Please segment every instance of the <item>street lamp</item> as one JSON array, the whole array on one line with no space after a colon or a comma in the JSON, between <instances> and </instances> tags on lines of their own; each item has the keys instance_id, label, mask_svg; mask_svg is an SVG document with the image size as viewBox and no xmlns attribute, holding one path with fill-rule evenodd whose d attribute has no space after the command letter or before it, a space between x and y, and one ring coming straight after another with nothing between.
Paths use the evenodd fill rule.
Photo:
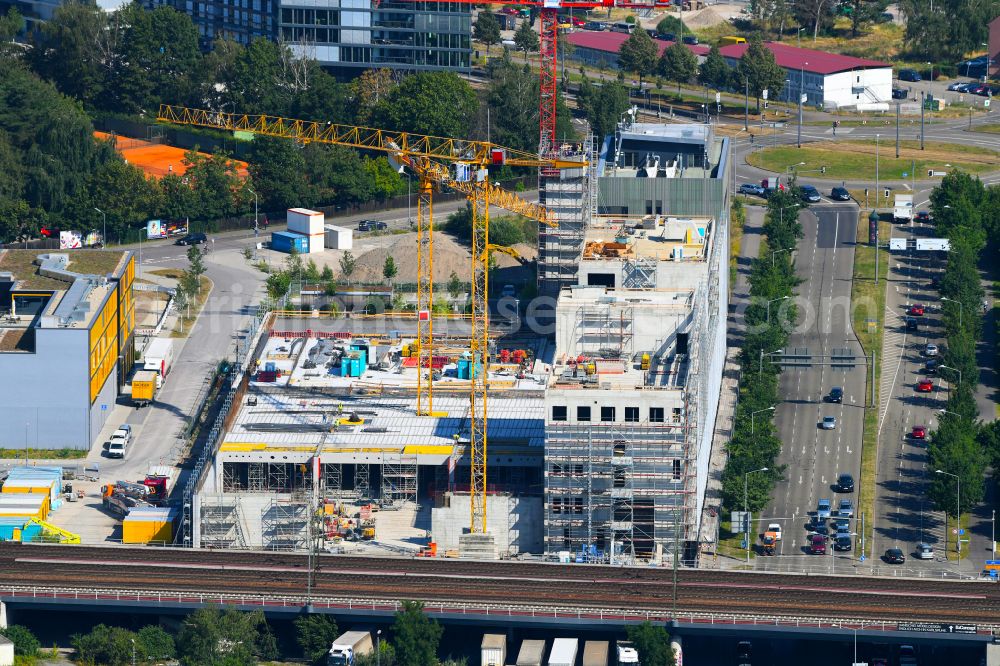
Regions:
<instances>
[{"instance_id":1,"label":"street lamp","mask_svg":"<svg viewBox=\"0 0 1000 666\"><path fill-rule=\"evenodd\" d=\"M94 210L102 215L103 221L103 228L102 243L104 247L107 247L106 223L106 216L105 212L95 206Z\"/></svg>"},{"instance_id":2,"label":"street lamp","mask_svg":"<svg viewBox=\"0 0 1000 666\"><path fill-rule=\"evenodd\" d=\"M769 322L770 304L777 301L789 299L791 297L786 295L786 296L781 297L774 299L769 300L767 303L767 313L766 320L768 324Z\"/></svg>"},{"instance_id":3,"label":"street lamp","mask_svg":"<svg viewBox=\"0 0 1000 666\"><path fill-rule=\"evenodd\" d=\"M960 314L960 327L964 327L963 323L964 319L964 309L963 304L959 301L942 296L941 300L955 303L959 306Z\"/></svg>"},{"instance_id":4,"label":"street lamp","mask_svg":"<svg viewBox=\"0 0 1000 666\"><path fill-rule=\"evenodd\" d=\"M792 170L797 169L795 168L799 166L803 166L807 163L803 162L799 162L799 163L788 165L786 167L786 173L791 173Z\"/></svg>"},{"instance_id":5,"label":"street lamp","mask_svg":"<svg viewBox=\"0 0 1000 666\"><path fill-rule=\"evenodd\" d=\"M774 266L774 261L775 255L783 252L790 251L794 248L785 248L776 251L772 251L771 253L772 265L772 269Z\"/></svg>"},{"instance_id":6,"label":"street lamp","mask_svg":"<svg viewBox=\"0 0 1000 666\"><path fill-rule=\"evenodd\" d=\"M954 415L955 416L961 418L961 415L955 412L945 409L939 409L938 411L941 413Z\"/></svg>"},{"instance_id":7,"label":"street lamp","mask_svg":"<svg viewBox=\"0 0 1000 666\"><path fill-rule=\"evenodd\" d=\"M258 220L259 218L258 214L259 210L258 203L258 196L256 192L251 188L247 187L247 191L253 195L255 202L255 212L254 231L254 235L256 238L259 234Z\"/></svg>"},{"instance_id":8,"label":"street lamp","mask_svg":"<svg viewBox=\"0 0 1000 666\"><path fill-rule=\"evenodd\" d=\"M751 434L754 434L754 420L755 414L768 411L773 411L777 408L775 406L771 406L771 407L760 410L755 411L751 413Z\"/></svg>"},{"instance_id":9,"label":"street lamp","mask_svg":"<svg viewBox=\"0 0 1000 666\"><path fill-rule=\"evenodd\" d=\"M800 69L800 84L799 89L798 112L797 143L797 147L801 148L802 125L803 119L804 76L804 68L809 63L804 61Z\"/></svg>"},{"instance_id":10,"label":"street lamp","mask_svg":"<svg viewBox=\"0 0 1000 666\"><path fill-rule=\"evenodd\" d=\"M750 544L751 522L749 518L748 505L748 478L750 474L768 471L767 466L759 469L750 471L745 473L744 514L744 519L746 522L746 528L745 535L747 546L746 550L747 558L747 564L750 564Z\"/></svg>"},{"instance_id":11,"label":"street lamp","mask_svg":"<svg viewBox=\"0 0 1000 666\"><path fill-rule=\"evenodd\" d=\"M377 647L376 651L377 661L377 666L380 666L380 638L382 631L380 628L377 632Z\"/></svg>"},{"instance_id":12,"label":"street lamp","mask_svg":"<svg viewBox=\"0 0 1000 666\"><path fill-rule=\"evenodd\" d=\"M961 523L960 518L961 514L960 505L960 478L958 475L938 469L934 473L943 474L955 478L957 486L956 507L956 549L958 554L956 563L960 565L961 540L960 539L960 525Z\"/></svg>"},{"instance_id":13,"label":"street lamp","mask_svg":"<svg viewBox=\"0 0 1000 666\"><path fill-rule=\"evenodd\" d=\"M770 356L775 354L779 354L783 353L783 349L778 349L767 353L766 355L762 348L760 351L759 366L759 376L762 374L763 358L765 355Z\"/></svg>"},{"instance_id":14,"label":"street lamp","mask_svg":"<svg viewBox=\"0 0 1000 666\"><path fill-rule=\"evenodd\" d=\"M877 132L875 136L876 142L876 166L875 189L875 199L876 203L875 208L877 211L880 196L879 191L879 136L880 136Z\"/></svg>"},{"instance_id":15,"label":"street lamp","mask_svg":"<svg viewBox=\"0 0 1000 666\"><path fill-rule=\"evenodd\" d=\"M959 384L963 383L962 382L962 374L961 370L958 369L950 366L944 365L940 365L939 368L952 370L958 373L959 377Z\"/></svg>"}]
</instances>

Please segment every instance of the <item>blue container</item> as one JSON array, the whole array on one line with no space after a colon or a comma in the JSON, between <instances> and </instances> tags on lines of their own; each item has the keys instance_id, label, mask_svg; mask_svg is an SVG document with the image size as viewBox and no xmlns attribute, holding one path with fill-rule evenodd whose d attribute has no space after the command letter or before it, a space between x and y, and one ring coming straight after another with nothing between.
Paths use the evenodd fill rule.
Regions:
<instances>
[{"instance_id":1,"label":"blue container","mask_svg":"<svg viewBox=\"0 0 1000 666\"><path fill-rule=\"evenodd\" d=\"M474 370L471 358L459 358L457 364L457 378L459 379L470 380L481 371L482 365L477 363Z\"/></svg>"},{"instance_id":2,"label":"blue container","mask_svg":"<svg viewBox=\"0 0 1000 666\"><path fill-rule=\"evenodd\" d=\"M353 351L341 358L341 376L348 377L360 377L367 367L366 352L362 351Z\"/></svg>"},{"instance_id":3,"label":"blue container","mask_svg":"<svg viewBox=\"0 0 1000 666\"><path fill-rule=\"evenodd\" d=\"M282 252L290 253L293 248L300 254L307 254L309 251L309 239L307 236L291 232L272 232L271 241L271 249Z\"/></svg>"}]
</instances>

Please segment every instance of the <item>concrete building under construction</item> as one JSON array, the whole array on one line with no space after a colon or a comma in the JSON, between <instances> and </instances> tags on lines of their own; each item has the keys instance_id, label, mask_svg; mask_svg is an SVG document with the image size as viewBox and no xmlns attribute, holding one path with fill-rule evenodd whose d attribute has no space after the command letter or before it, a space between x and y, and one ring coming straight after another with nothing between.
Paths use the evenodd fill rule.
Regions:
<instances>
[{"instance_id":1,"label":"concrete building under construction","mask_svg":"<svg viewBox=\"0 0 1000 666\"><path fill-rule=\"evenodd\" d=\"M694 541L705 485L725 354L725 318L728 301L728 246L727 139L716 140L708 127L623 124L617 135L605 143L598 166L598 213L586 231L575 284L561 288L556 312L555 359L545 398L545 542L547 552L570 551L577 558L621 562L660 559L666 552L681 555L688 541Z\"/></svg>"}]
</instances>

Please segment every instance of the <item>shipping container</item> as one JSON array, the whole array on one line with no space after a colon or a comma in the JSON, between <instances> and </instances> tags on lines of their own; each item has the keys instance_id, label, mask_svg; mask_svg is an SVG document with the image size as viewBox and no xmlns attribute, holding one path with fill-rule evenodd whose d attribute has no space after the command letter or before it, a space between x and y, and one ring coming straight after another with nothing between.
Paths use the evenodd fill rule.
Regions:
<instances>
[{"instance_id":1,"label":"shipping container","mask_svg":"<svg viewBox=\"0 0 1000 666\"><path fill-rule=\"evenodd\" d=\"M135 373L132 383L132 400L135 405L140 407L150 404L154 399L160 379L158 373L153 371L144 370Z\"/></svg>"},{"instance_id":2,"label":"shipping container","mask_svg":"<svg viewBox=\"0 0 1000 666\"><path fill-rule=\"evenodd\" d=\"M548 666L575 666L576 657L578 646L578 639L564 638L558 638L553 641L552 649L548 661Z\"/></svg>"},{"instance_id":3,"label":"shipping container","mask_svg":"<svg viewBox=\"0 0 1000 666\"><path fill-rule=\"evenodd\" d=\"M300 254L305 254L309 252L309 237L296 233L275 231L277 232L272 232L270 248L276 251L290 253L293 249Z\"/></svg>"},{"instance_id":4,"label":"shipping container","mask_svg":"<svg viewBox=\"0 0 1000 666\"><path fill-rule=\"evenodd\" d=\"M293 208L287 210L287 231L306 236L322 235L324 231L325 218L324 213L302 208Z\"/></svg>"},{"instance_id":5,"label":"shipping container","mask_svg":"<svg viewBox=\"0 0 1000 666\"><path fill-rule=\"evenodd\" d=\"M351 250L353 245L353 230L333 225L325 225L325 247L329 249L346 250Z\"/></svg>"},{"instance_id":6,"label":"shipping container","mask_svg":"<svg viewBox=\"0 0 1000 666\"><path fill-rule=\"evenodd\" d=\"M545 640L523 640L515 666L542 666L545 652Z\"/></svg>"},{"instance_id":7,"label":"shipping container","mask_svg":"<svg viewBox=\"0 0 1000 666\"><path fill-rule=\"evenodd\" d=\"M506 650L506 636L502 634L484 634L481 645L481 666L505 666Z\"/></svg>"},{"instance_id":8,"label":"shipping container","mask_svg":"<svg viewBox=\"0 0 1000 666\"><path fill-rule=\"evenodd\" d=\"M145 544L153 542L160 543L171 543L173 539L173 525L177 516L177 510L173 508L144 506L132 508L123 520L122 543Z\"/></svg>"},{"instance_id":9,"label":"shipping container","mask_svg":"<svg viewBox=\"0 0 1000 666\"><path fill-rule=\"evenodd\" d=\"M607 666L608 659L609 645L608 641L586 641L584 648L582 666Z\"/></svg>"}]
</instances>

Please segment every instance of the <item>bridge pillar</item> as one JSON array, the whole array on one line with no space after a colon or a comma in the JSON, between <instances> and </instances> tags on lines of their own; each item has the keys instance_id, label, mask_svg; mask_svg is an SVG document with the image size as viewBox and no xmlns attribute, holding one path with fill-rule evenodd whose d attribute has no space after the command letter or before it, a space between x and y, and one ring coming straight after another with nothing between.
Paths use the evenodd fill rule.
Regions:
<instances>
[{"instance_id":1,"label":"bridge pillar","mask_svg":"<svg viewBox=\"0 0 1000 666\"><path fill-rule=\"evenodd\" d=\"M986 645L986 666L1000 666L1000 644L990 643Z\"/></svg>"},{"instance_id":2,"label":"bridge pillar","mask_svg":"<svg viewBox=\"0 0 1000 666\"><path fill-rule=\"evenodd\" d=\"M0 602L0 629L4 629L8 628L7 608L4 602Z\"/></svg>"}]
</instances>

